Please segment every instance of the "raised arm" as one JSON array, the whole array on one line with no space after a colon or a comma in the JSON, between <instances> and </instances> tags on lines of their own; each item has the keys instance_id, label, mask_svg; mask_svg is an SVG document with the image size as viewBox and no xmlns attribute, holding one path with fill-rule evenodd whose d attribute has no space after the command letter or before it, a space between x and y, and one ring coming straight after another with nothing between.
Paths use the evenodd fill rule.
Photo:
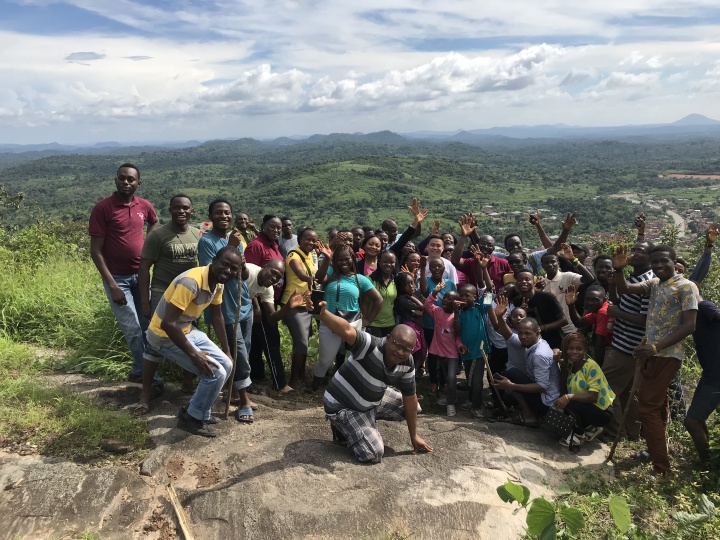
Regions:
<instances>
[{"instance_id":1,"label":"raised arm","mask_svg":"<svg viewBox=\"0 0 720 540\"><path fill-rule=\"evenodd\" d=\"M320 241L319 240L317 249L318 253L323 255L322 261L315 275L315 280L322 284L327 282L327 274L330 264L332 257L332 252L329 246Z\"/></svg>"},{"instance_id":2,"label":"raised arm","mask_svg":"<svg viewBox=\"0 0 720 540\"><path fill-rule=\"evenodd\" d=\"M399 260L403 249L408 242L417 235L417 231L428 214L428 210L420 208L420 204L417 198L412 198L412 204L408 208L414 216L414 218L411 224L388 250L395 252Z\"/></svg>"},{"instance_id":3,"label":"raised arm","mask_svg":"<svg viewBox=\"0 0 720 540\"><path fill-rule=\"evenodd\" d=\"M592 325L583 319L578 313L575 305L578 297L575 285L569 284L565 294L565 300L572 323L577 327L582 329L590 327Z\"/></svg>"},{"instance_id":4,"label":"raised arm","mask_svg":"<svg viewBox=\"0 0 720 540\"><path fill-rule=\"evenodd\" d=\"M540 211L536 209L536 212L529 215L529 221L536 229L539 237L542 244L545 249L550 248L553 244L552 240L548 237L541 224L541 220Z\"/></svg>"},{"instance_id":5,"label":"raised arm","mask_svg":"<svg viewBox=\"0 0 720 540\"><path fill-rule=\"evenodd\" d=\"M631 261L632 254L628 255L628 246L624 244L617 247L613 256L614 282L618 294L635 294L647 296L645 288L642 283L637 283L631 284L626 281L624 274L624 267Z\"/></svg>"},{"instance_id":6,"label":"raised arm","mask_svg":"<svg viewBox=\"0 0 720 540\"><path fill-rule=\"evenodd\" d=\"M563 243L559 252L558 255L569 261L572 265L575 272L581 276L581 283L586 284L594 282L595 278L591 272L583 265L580 262L573 254L571 246L566 243Z\"/></svg>"},{"instance_id":7,"label":"raised arm","mask_svg":"<svg viewBox=\"0 0 720 540\"><path fill-rule=\"evenodd\" d=\"M548 249L548 253L558 253L562 249L562 245L567 243L567 240L572 229L578 222L576 218L577 212L568 212L566 220L562 221L562 230L557 240Z\"/></svg>"},{"instance_id":8,"label":"raised arm","mask_svg":"<svg viewBox=\"0 0 720 540\"><path fill-rule=\"evenodd\" d=\"M352 325L342 318L331 313L326 310L326 302L323 301L319 303L320 309L318 317L328 328L332 332L343 339L348 345L353 346L357 338L357 332Z\"/></svg>"},{"instance_id":9,"label":"raised arm","mask_svg":"<svg viewBox=\"0 0 720 540\"><path fill-rule=\"evenodd\" d=\"M491 323L497 332L506 340L510 339L513 333L505 320L505 316L508 306L508 300L506 296L500 293L496 298L496 308L493 310L488 310L488 314L493 311L493 315L490 318Z\"/></svg>"},{"instance_id":10,"label":"raised arm","mask_svg":"<svg viewBox=\"0 0 720 540\"><path fill-rule=\"evenodd\" d=\"M718 232L718 226L716 223L711 226L706 234L706 239L705 248L692 273L688 279L697 283L701 283L708 275L711 264L711 260L714 242L717 240Z\"/></svg>"}]
</instances>

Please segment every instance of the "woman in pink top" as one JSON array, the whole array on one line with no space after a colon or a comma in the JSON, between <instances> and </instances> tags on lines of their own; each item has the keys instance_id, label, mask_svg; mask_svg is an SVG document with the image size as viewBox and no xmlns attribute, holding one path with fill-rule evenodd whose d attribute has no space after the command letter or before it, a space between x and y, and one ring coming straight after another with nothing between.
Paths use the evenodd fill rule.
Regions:
<instances>
[{"instance_id":1,"label":"woman in pink top","mask_svg":"<svg viewBox=\"0 0 720 540\"><path fill-rule=\"evenodd\" d=\"M442 300L442 307L435 305L436 297L445 287L445 281L441 280L430 295L426 298L424 306L427 313L433 318L435 325L433 338L429 349L429 353L436 355L438 359L439 368L445 372L447 388L447 416L455 416L456 412L455 404L457 400L456 389L456 379L459 363L458 348L462 346L461 338L454 333L454 321L460 303L460 297L456 291L447 291Z\"/></svg>"}]
</instances>

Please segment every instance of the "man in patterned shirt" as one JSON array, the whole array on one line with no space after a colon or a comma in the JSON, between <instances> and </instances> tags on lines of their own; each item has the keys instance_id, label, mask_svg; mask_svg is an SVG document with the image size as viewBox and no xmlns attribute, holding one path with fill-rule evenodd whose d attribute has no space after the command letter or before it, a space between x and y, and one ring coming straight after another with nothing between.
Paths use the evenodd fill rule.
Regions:
<instances>
[{"instance_id":1,"label":"man in patterned shirt","mask_svg":"<svg viewBox=\"0 0 720 540\"><path fill-rule=\"evenodd\" d=\"M647 344L637 346L633 352L635 360L642 363L639 397L639 415L648 449L655 473L665 476L671 472L666 439L666 429L669 417L668 388L674 376L680 368L684 355L684 339L695 330L699 294L696 284L676 273L675 266L676 253L672 247L659 244L650 250L650 265L656 277L640 283L627 284L621 269L628 263L627 246L621 246L612 259L615 270L615 283L619 294L639 294L649 297L648 315L646 326Z\"/></svg>"},{"instance_id":2,"label":"man in patterned shirt","mask_svg":"<svg viewBox=\"0 0 720 540\"><path fill-rule=\"evenodd\" d=\"M330 420L334 443L351 448L360 462L379 463L384 455L384 443L376 425L376 419L399 421L406 419L414 454L419 451L432 452L432 448L416 432L418 408L413 360L411 353L416 341L415 331L406 325L397 325L386 338L377 338L365 332L355 330L347 321L327 311L325 302L320 302L320 320L335 334L341 337L350 348L352 355L337 371L326 390L323 399L326 417Z\"/></svg>"}]
</instances>

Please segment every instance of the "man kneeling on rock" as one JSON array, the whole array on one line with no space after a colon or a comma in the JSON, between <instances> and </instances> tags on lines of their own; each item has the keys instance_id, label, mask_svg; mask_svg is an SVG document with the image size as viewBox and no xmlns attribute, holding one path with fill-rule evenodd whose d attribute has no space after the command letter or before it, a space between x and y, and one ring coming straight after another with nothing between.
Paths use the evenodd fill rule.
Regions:
<instances>
[{"instance_id":1,"label":"man kneeling on rock","mask_svg":"<svg viewBox=\"0 0 720 540\"><path fill-rule=\"evenodd\" d=\"M414 363L411 353L416 341L415 330L405 325L397 325L386 338L377 338L365 332L358 331L342 318L327 311L325 302L321 302L319 318L333 333L341 337L350 348L352 355L337 371L326 389L323 399L326 417L330 420L334 443L351 448L360 462L379 463L384 455L384 444L376 424L377 419L396 421L406 420L414 453L419 451L432 452L432 448L416 433L418 408L415 381Z\"/></svg>"}]
</instances>

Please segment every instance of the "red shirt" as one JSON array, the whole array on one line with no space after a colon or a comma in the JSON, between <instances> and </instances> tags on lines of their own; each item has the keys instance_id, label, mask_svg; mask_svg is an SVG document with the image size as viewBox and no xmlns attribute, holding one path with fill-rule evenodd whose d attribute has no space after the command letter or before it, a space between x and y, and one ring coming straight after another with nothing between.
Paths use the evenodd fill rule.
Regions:
<instances>
[{"instance_id":1,"label":"red shirt","mask_svg":"<svg viewBox=\"0 0 720 540\"><path fill-rule=\"evenodd\" d=\"M503 276L507 273L512 273L507 260L491 255L487 268L489 274L494 286L494 291L499 291L503 284ZM478 264L477 259L473 258L465 258L461 259L460 270L466 275L468 283L478 286L476 269Z\"/></svg>"},{"instance_id":2,"label":"red shirt","mask_svg":"<svg viewBox=\"0 0 720 540\"><path fill-rule=\"evenodd\" d=\"M281 261L285 261L279 249L277 242L271 242L262 234L258 234L247 246L244 252L244 255L247 262L262 267L268 262L273 259L278 259Z\"/></svg>"},{"instance_id":3,"label":"red shirt","mask_svg":"<svg viewBox=\"0 0 720 540\"><path fill-rule=\"evenodd\" d=\"M602 336L604 341L609 345L612 341L613 331L607 326L611 323L614 323L614 318L608 316L607 310L608 311L609 304L606 300L596 313L589 313L583 316L582 319L595 326L595 334Z\"/></svg>"},{"instance_id":4,"label":"red shirt","mask_svg":"<svg viewBox=\"0 0 720 540\"><path fill-rule=\"evenodd\" d=\"M284 259L279 249L277 242L270 242L263 234L259 234L245 247L244 255L247 262L254 264L262 268L266 263L273 259L278 259L282 262ZM277 302L280 299L283 285L282 281L274 286L274 297Z\"/></svg>"},{"instance_id":5,"label":"red shirt","mask_svg":"<svg viewBox=\"0 0 720 540\"><path fill-rule=\"evenodd\" d=\"M137 274L144 240L145 225L151 225L157 222L157 216L151 203L144 199L134 196L130 203L124 203L114 192L111 196L100 201L92 208L88 230L90 237L104 238L104 243L102 253L109 271L114 275L130 275Z\"/></svg>"}]
</instances>

